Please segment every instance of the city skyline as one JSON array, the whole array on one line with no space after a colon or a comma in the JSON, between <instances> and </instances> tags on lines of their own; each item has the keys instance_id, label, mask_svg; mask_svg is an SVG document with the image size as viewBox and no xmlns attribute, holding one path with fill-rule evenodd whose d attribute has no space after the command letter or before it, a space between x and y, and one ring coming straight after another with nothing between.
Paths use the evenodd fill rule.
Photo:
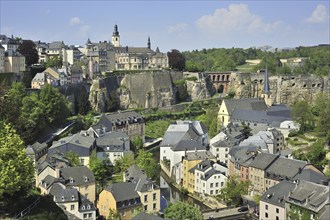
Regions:
<instances>
[{"instance_id":1,"label":"city skyline","mask_svg":"<svg viewBox=\"0 0 330 220\"><path fill-rule=\"evenodd\" d=\"M328 1L206 1L73 1L16 1L0 0L0 7L1 17L0 33L4 35L48 42L61 41L68 45L84 45L89 37L92 42L107 41L111 40L114 24L118 25L122 46L146 47L148 37L150 36L152 50L158 48L164 52L176 49L183 51L207 48L245 48L269 45L275 48L306 46L311 46L330 43L329 5Z\"/></svg>"}]
</instances>

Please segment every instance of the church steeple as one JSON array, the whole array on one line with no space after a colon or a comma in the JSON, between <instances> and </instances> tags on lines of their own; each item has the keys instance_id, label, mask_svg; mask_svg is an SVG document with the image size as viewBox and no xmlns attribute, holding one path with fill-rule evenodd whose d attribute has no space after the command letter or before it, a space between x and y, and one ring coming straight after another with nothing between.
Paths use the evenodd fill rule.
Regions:
<instances>
[{"instance_id":1,"label":"church steeple","mask_svg":"<svg viewBox=\"0 0 330 220\"><path fill-rule=\"evenodd\" d=\"M264 87L261 95L262 99L263 97L267 106L271 106L273 103L272 104L272 99L269 85L269 81L268 68L267 59L266 62L266 67L265 72Z\"/></svg>"},{"instance_id":2,"label":"church steeple","mask_svg":"<svg viewBox=\"0 0 330 220\"><path fill-rule=\"evenodd\" d=\"M152 49L151 48L150 36L148 36L148 41L147 45L148 49Z\"/></svg>"},{"instance_id":3,"label":"church steeple","mask_svg":"<svg viewBox=\"0 0 330 220\"><path fill-rule=\"evenodd\" d=\"M114 46L115 47L120 47L120 37L117 24L114 26L114 29L112 37L112 42L111 42Z\"/></svg>"},{"instance_id":4,"label":"church steeple","mask_svg":"<svg viewBox=\"0 0 330 220\"><path fill-rule=\"evenodd\" d=\"M270 94L269 82L268 69L268 65L266 60L266 68L265 72L264 87L262 93L265 94Z\"/></svg>"}]
</instances>

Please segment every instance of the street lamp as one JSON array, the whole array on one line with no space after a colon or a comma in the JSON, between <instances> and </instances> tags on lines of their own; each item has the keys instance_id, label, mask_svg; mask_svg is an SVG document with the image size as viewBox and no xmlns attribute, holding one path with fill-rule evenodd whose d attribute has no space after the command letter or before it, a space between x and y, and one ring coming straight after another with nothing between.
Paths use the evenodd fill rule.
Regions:
<instances>
[{"instance_id":1,"label":"street lamp","mask_svg":"<svg viewBox=\"0 0 330 220\"><path fill-rule=\"evenodd\" d=\"M162 195L161 196L166 202L166 209L168 206L168 202L166 198Z\"/></svg>"}]
</instances>

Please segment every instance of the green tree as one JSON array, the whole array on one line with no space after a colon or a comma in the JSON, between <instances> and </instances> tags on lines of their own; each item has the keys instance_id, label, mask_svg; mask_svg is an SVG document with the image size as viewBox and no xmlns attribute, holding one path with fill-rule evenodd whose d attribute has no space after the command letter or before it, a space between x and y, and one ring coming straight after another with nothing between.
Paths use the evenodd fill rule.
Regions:
<instances>
[{"instance_id":1,"label":"green tree","mask_svg":"<svg viewBox=\"0 0 330 220\"><path fill-rule=\"evenodd\" d=\"M314 126L314 121L313 116L311 112L311 108L307 101L306 100L302 100L297 102L293 104L292 111L291 111L293 119L300 124L300 129L298 130L302 133L311 130Z\"/></svg>"},{"instance_id":2,"label":"green tree","mask_svg":"<svg viewBox=\"0 0 330 220\"><path fill-rule=\"evenodd\" d=\"M134 152L138 152L141 148L142 150L143 145L143 141L141 137L142 136L134 136L133 140L131 142L131 147Z\"/></svg>"},{"instance_id":3,"label":"green tree","mask_svg":"<svg viewBox=\"0 0 330 220\"><path fill-rule=\"evenodd\" d=\"M77 102L78 113L82 115L86 115L92 108L90 103L88 99L88 94L84 87L80 90L80 92Z\"/></svg>"},{"instance_id":4,"label":"green tree","mask_svg":"<svg viewBox=\"0 0 330 220\"><path fill-rule=\"evenodd\" d=\"M203 218L202 212L197 208L187 203L179 201L179 202L174 203L170 203L168 207L165 209L164 214L165 218L181 220L187 220L185 219L194 220L202 220Z\"/></svg>"},{"instance_id":5,"label":"green tree","mask_svg":"<svg viewBox=\"0 0 330 220\"><path fill-rule=\"evenodd\" d=\"M34 174L34 170L33 165L31 159L26 156L25 150L25 146L23 142L11 125L6 123L0 122L0 182L0 200L5 197L10 197L14 196L16 192L22 192L31 187L33 180Z\"/></svg>"},{"instance_id":6,"label":"green tree","mask_svg":"<svg viewBox=\"0 0 330 220\"><path fill-rule=\"evenodd\" d=\"M48 84L46 84L40 91L39 98L39 102L43 104L45 109L44 110L46 118L46 122L50 124L62 124L70 114L70 112L68 100L66 100L64 96L55 88Z\"/></svg>"},{"instance_id":7,"label":"green tree","mask_svg":"<svg viewBox=\"0 0 330 220\"><path fill-rule=\"evenodd\" d=\"M319 134L321 136L326 137L328 144L330 144L330 99L328 95L322 93L317 96L314 107L313 108L313 114L317 116L316 125L316 130Z\"/></svg>"},{"instance_id":8,"label":"green tree","mask_svg":"<svg viewBox=\"0 0 330 220\"><path fill-rule=\"evenodd\" d=\"M19 131L23 140L27 141L28 142L34 139L45 126L45 119L44 108L43 103L39 102L39 99L38 94L34 93L30 95L23 98L22 104L23 104L20 111L21 113L19 117Z\"/></svg>"},{"instance_id":9,"label":"green tree","mask_svg":"<svg viewBox=\"0 0 330 220\"><path fill-rule=\"evenodd\" d=\"M89 167L90 169L93 173L97 182L100 184L101 188L103 188L104 184L109 177L111 177L110 168L108 164L103 162L101 159L97 158L97 155L95 149L91 154L89 162Z\"/></svg>"},{"instance_id":10,"label":"green tree","mask_svg":"<svg viewBox=\"0 0 330 220\"><path fill-rule=\"evenodd\" d=\"M78 166L80 165L80 161L79 156L78 154L72 151L68 151L65 155L65 156L69 162L71 166Z\"/></svg>"},{"instance_id":11,"label":"green tree","mask_svg":"<svg viewBox=\"0 0 330 220\"><path fill-rule=\"evenodd\" d=\"M58 56L53 56L55 57L51 57L45 62L45 66L46 68L50 67L54 67L61 68L63 64L63 62L62 57Z\"/></svg>"},{"instance_id":12,"label":"green tree","mask_svg":"<svg viewBox=\"0 0 330 220\"><path fill-rule=\"evenodd\" d=\"M217 122L217 118L219 109L218 107L214 107L212 108L207 108L205 114L202 115L198 117L198 120L202 122L207 127L210 138L214 137L218 133Z\"/></svg>"},{"instance_id":13,"label":"green tree","mask_svg":"<svg viewBox=\"0 0 330 220\"><path fill-rule=\"evenodd\" d=\"M236 177L231 177L233 178L228 179L225 187L220 190L222 194L218 195L218 199L220 199L224 201L229 206L238 206L242 204L243 202L242 195L246 195L248 192L249 182L247 181L242 181Z\"/></svg>"},{"instance_id":14,"label":"green tree","mask_svg":"<svg viewBox=\"0 0 330 220\"><path fill-rule=\"evenodd\" d=\"M179 51L175 49L172 49L171 51L167 53L169 61L169 65L172 69L181 71L185 69L185 64L186 60L184 55Z\"/></svg>"},{"instance_id":15,"label":"green tree","mask_svg":"<svg viewBox=\"0 0 330 220\"><path fill-rule=\"evenodd\" d=\"M117 173L123 174L121 173L128 169L131 165L135 164L134 154L125 154L124 156L116 160L115 161L115 162L114 172Z\"/></svg>"},{"instance_id":16,"label":"green tree","mask_svg":"<svg viewBox=\"0 0 330 220\"><path fill-rule=\"evenodd\" d=\"M109 215L107 216L107 220L122 220L121 214L115 210L111 209L109 211Z\"/></svg>"},{"instance_id":17,"label":"green tree","mask_svg":"<svg viewBox=\"0 0 330 220\"><path fill-rule=\"evenodd\" d=\"M324 140L320 139L318 139L312 146L310 151L307 153L306 158L309 161L317 168L320 170L323 170L325 165L327 164L326 154L327 152L325 148L325 145Z\"/></svg>"},{"instance_id":18,"label":"green tree","mask_svg":"<svg viewBox=\"0 0 330 220\"><path fill-rule=\"evenodd\" d=\"M141 169L145 170L146 173L148 177L155 180L156 179L159 177L159 169L158 165L153 157L153 155L151 152L147 152L143 150L139 150L138 155L136 159L136 163Z\"/></svg>"},{"instance_id":19,"label":"green tree","mask_svg":"<svg viewBox=\"0 0 330 220\"><path fill-rule=\"evenodd\" d=\"M18 48L17 49L18 52L22 54L25 58L25 64L29 67L33 64L34 64L38 63L39 57L38 52L36 48L36 46L33 41L29 40L23 40L20 44Z\"/></svg>"}]
</instances>

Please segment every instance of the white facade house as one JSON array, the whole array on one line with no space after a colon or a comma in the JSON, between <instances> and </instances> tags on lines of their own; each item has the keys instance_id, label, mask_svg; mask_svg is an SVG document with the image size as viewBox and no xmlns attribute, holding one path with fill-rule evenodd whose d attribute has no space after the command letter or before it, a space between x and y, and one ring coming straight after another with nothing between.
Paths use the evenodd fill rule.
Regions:
<instances>
[{"instance_id":1,"label":"white facade house","mask_svg":"<svg viewBox=\"0 0 330 220\"><path fill-rule=\"evenodd\" d=\"M213 162L214 161L205 160L198 164L195 168L195 192L201 194L215 195L219 195L220 193L221 188L225 187L226 186L227 178L228 180L226 173L224 172L225 168Z\"/></svg>"},{"instance_id":2,"label":"white facade house","mask_svg":"<svg viewBox=\"0 0 330 220\"><path fill-rule=\"evenodd\" d=\"M210 152L216 157L217 161L219 161L226 165L228 168L229 162L229 153L230 149L235 145L233 145L225 134L221 132L216 136L210 140Z\"/></svg>"},{"instance_id":3,"label":"white facade house","mask_svg":"<svg viewBox=\"0 0 330 220\"><path fill-rule=\"evenodd\" d=\"M0 73L4 72L5 70L5 49L0 43Z\"/></svg>"}]
</instances>

